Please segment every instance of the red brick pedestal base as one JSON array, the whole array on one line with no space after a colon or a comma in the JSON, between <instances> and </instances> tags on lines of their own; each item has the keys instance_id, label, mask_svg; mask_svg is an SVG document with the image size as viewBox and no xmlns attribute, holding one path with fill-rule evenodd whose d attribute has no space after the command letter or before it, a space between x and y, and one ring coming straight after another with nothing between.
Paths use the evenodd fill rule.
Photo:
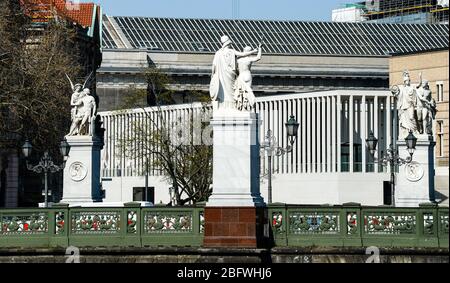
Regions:
<instances>
[{"instance_id":1,"label":"red brick pedestal base","mask_svg":"<svg viewBox=\"0 0 450 283\"><path fill-rule=\"evenodd\" d=\"M256 248L263 245L264 233L264 208L240 207L205 207L205 228L204 247L235 247Z\"/></svg>"}]
</instances>

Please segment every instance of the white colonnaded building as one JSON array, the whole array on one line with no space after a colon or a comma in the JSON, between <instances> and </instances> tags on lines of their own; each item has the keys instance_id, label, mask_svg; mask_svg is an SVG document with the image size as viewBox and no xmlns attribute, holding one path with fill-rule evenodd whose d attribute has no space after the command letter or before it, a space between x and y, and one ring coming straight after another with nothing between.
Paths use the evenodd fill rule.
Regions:
<instances>
[{"instance_id":1,"label":"white colonnaded building","mask_svg":"<svg viewBox=\"0 0 450 283\"><path fill-rule=\"evenodd\" d=\"M380 139L379 156L393 142L396 135L394 103L392 95L389 91L369 91L339 90L258 98L255 109L259 116L261 123L259 132L262 143L268 130L272 131L280 146L285 147L289 145L285 124L291 115L295 116L300 125L299 133L291 153L274 158L272 172L274 172L273 185L273 202L311 204L338 204L350 202L358 202L367 205L382 205L390 195L385 195L384 188L391 178L388 169L376 165L366 147L365 141L371 131ZM120 142L133 134L130 125L136 122L151 119L160 124L157 107L141 110L137 109L126 111L100 112L106 129L105 136L105 146L102 153L102 182L105 193L105 202L127 202L135 200L145 200L157 203L170 201L169 190L170 184L158 168L150 167L145 175L145 162L142 158L137 160L129 157L120 150ZM160 107L166 122L173 128L172 121L186 120L202 109L202 103L193 103ZM267 172L267 159L262 151L261 156L261 172ZM262 177L261 191L263 197L267 200L267 181ZM148 193L143 193L146 182L148 186ZM140 199L140 195L147 195L146 199ZM136 146L136 150L145 150ZM148 120L149 125L154 124Z\"/></svg>"}]
</instances>

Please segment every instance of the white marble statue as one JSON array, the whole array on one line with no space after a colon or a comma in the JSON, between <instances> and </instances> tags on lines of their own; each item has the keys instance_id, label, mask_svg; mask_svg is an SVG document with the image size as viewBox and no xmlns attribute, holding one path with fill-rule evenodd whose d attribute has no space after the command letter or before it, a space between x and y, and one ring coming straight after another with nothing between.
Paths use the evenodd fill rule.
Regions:
<instances>
[{"instance_id":1,"label":"white marble statue","mask_svg":"<svg viewBox=\"0 0 450 283\"><path fill-rule=\"evenodd\" d=\"M89 88L85 88L79 95L77 100L72 102L71 106L76 108L76 113L72 121L72 124L70 129L69 136L81 135L84 136L93 136L95 123L94 123L96 116L97 111L97 107L95 99L91 94Z\"/></svg>"},{"instance_id":2,"label":"white marble statue","mask_svg":"<svg viewBox=\"0 0 450 283\"><path fill-rule=\"evenodd\" d=\"M422 72L420 75L420 83L417 87L417 96L418 100L417 107L417 112L419 131L421 134L425 134L432 135L433 133L433 120L435 119L436 111L436 102L432 97L432 93L429 86L429 82L423 79Z\"/></svg>"},{"instance_id":3,"label":"white marble statue","mask_svg":"<svg viewBox=\"0 0 450 283\"><path fill-rule=\"evenodd\" d=\"M236 80L238 73L238 66L237 60L240 58L249 56L258 53L258 49L253 50L246 52L240 52L235 50L232 46L232 42L228 36L222 36L221 40L222 48L217 51L214 58L212 70L212 75L210 87L210 94L212 101L217 101L221 107L236 109L236 104L234 96L234 89Z\"/></svg>"},{"instance_id":4,"label":"white marble statue","mask_svg":"<svg viewBox=\"0 0 450 283\"><path fill-rule=\"evenodd\" d=\"M394 86L391 91L397 99L397 106L399 122L399 139L403 140L407 137L410 131L417 135L418 131L418 124L416 116L417 98L417 94L416 87L412 86L410 76L408 71L403 72L403 79L404 83L400 86Z\"/></svg>"},{"instance_id":5,"label":"white marble statue","mask_svg":"<svg viewBox=\"0 0 450 283\"><path fill-rule=\"evenodd\" d=\"M68 136L73 136L80 135L84 136L87 135L92 136L93 134L95 124L94 123L96 117L97 109L97 105L94 97L90 93L90 89L86 87L91 78L92 78L92 71L86 80L83 85L79 84L74 85L68 76L66 75L70 83L73 92L71 96L71 120L72 122Z\"/></svg>"},{"instance_id":6,"label":"white marble statue","mask_svg":"<svg viewBox=\"0 0 450 283\"><path fill-rule=\"evenodd\" d=\"M251 68L253 63L261 60L262 54L262 49L261 44L258 49L258 54L255 56L249 56L241 57L237 59L238 69L238 76L235 82L234 92L234 96L235 104L237 109L242 111L243 110L251 111L255 104L255 96L252 89L252 79ZM248 46L244 48L243 53L248 53L252 51L251 47Z\"/></svg>"},{"instance_id":7,"label":"white marble statue","mask_svg":"<svg viewBox=\"0 0 450 283\"><path fill-rule=\"evenodd\" d=\"M92 71L85 81L83 85L81 84L76 84L74 85L72 81L68 75L66 73L66 76L70 83L72 91L71 100L71 107L72 105L71 112L71 120L73 121L77 111L77 107L76 106L72 106L78 101L80 97L82 92L86 87L91 78L92 78L93 73Z\"/></svg>"}]
</instances>

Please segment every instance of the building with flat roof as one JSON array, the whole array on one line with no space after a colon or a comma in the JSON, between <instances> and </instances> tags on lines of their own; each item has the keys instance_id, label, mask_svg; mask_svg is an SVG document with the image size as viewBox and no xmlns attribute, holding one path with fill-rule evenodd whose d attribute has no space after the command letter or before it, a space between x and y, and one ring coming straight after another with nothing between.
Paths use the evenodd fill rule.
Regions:
<instances>
[{"instance_id":1,"label":"building with flat roof","mask_svg":"<svg viewBox=\"0 0 450 283\"><path fill-rule=\"evenodd\" d=\"M365 22L405 24L448 24L449 18L449 0L369 0L365 1L359 1L342 5L342 7L332 10L332 21L337 22Z\"/></svg>"},{"instance_id":2,"label":"building with flat roof","mask_svg":"<svg viewBox=\"0 0 450 283\"><path fill-rule=\"evenodd\" d=\"M100 98L100 109L105 111L120 108L121 97L130 86L146 89L147 82L139 76L143 69L151 65L156 66L172 77L171 89L178 91L179 103L191 103L191 98L186 95L187 91L208 91L211 71L211 64L214 53L220 46L220 37L227 33L233 41L236 49L242 50L247 44L256 47L260 42L264 42L263 59L253 67L253 88L257 96L280 95L284 94L344 89L361 90L385 90L389 88L389 54L399 52L414 52L436 48L448 48L448 26L440 25L410 25L342 23L236 20L175 19L163 18L119 17L103 16L103 62L97 73L97 93Z\"/></svg>"}]
</instances>

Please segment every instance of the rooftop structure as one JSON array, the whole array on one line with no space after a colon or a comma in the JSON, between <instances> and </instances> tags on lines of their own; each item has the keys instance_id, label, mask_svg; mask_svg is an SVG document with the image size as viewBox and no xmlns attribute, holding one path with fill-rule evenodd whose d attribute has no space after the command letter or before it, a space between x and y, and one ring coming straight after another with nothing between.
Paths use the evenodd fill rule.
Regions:
<instances>
[{"instance_id":1,"label":"rooftop structure","mask_svg":"<svg viewBox=\"0 0 450 283\"><path fill-rule=\"evenodd\" d=\"M444 25L410 25L388 24L276 21L191 19L124 17L115 17L103 16L103 63L97 74L97 92L100 98L100 111L120 108L121 97L130 86L147 89L147 83L137 75L150 65L155 66L172 77L171 89L179 93L181 103L188 103L190 99L186 91L208 91L214 52L220 48L220 37L225 34L230 35L236 49L242 50L246 44L255 48L260 42L264 42L263 59L253 67L253 84L255 95L259 96L343 89L384 90L389 89L389 56L393 53L421 52L426 50L448 48L449 28Z\"/></svg>"},{"instance_id":2,"label":"rooftop structure","mask_svg":"<svg viewBox=\"0 0 450 283\"><path fill-rule=\"evenodd\" d=\"M333 21L340 22L358 22L365 21L381 23L418 24L448 24L449 0L373 0L371 1L360 1L355 3L345 4L341 8L333 10Z\"/></svg>"},{"instance_id":3,"label":"rooftop structure","mask_svg":"<svg viewBox=\"0 0 450 283\"><path fill-rule=\"evenodd\" d=\"M92 37L96 22L96 20L101 18L101 7L93 3L82 3L65 0L20 0L26 14L32 18L33 22L38 23L46 23L51 19L58 17L64 18L88 30L88 35Z\"/></svg>"},{"instance_id":4,"label":"rooftop structure","mask_svg":"<svg viewBox=\"0 0 450 283\"><path fill-rule=\"evenodd\" d=\"M164 18L115 17L104 17L104 26L103 30L104 48L109 49L144 49L154 51L168 52L211 53L220 48L220 37L226 33L234 42L235 48L242 50L246 44L257 46L260 42L264 42L264 51L268 54L299 55L349 55L378 56L401 52L414 52L431 49L448 47L449 28L444 25L406 25L390 24L313 22L273 21L241 20L176 19Z\"/></svg>"}]
</instances>

